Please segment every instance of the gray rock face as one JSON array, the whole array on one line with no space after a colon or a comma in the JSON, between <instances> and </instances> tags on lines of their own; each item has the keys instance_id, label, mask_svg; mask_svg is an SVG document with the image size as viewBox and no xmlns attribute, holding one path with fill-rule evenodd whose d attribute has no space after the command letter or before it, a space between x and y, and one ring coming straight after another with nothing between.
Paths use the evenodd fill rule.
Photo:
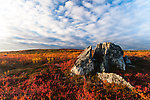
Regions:
<instances>
[{"instance_id":1,"label":"gray rock face","mask_svg":"<svg viewBox=\"0 0 150 100\"><path fill-rule=\"evenodd\" d=\"M125 85L129 88L132 89L134 88L132 85L120 76L114 73L98 73L98 77L103 81L105 80L109 83L112 83Z\"/></svg>"},{"instance_id":2,"label":"gray rock face","mask_svg":"<svg viewBox=\"0 0 150 100\"><path fill-rule=\"evenodd\" d=\"M90 46L84 50L77 58L78 58L73 67L71 70L72 75L73 74L80 75L85 75L92 71L93 69L94 71L94 66L92 60L92 47Z\"/></svg>"},{"instance_id":3,"label":"gray rock face","mask_svg":"<svg viewBox=\"0 0 150 100\"><path fill-rule=\"evenodd\" d=\"M99 43L101 44L97 44L96 48L95 48L93 56L94 64L95 67L94 68L99 70L101 72L109 72L110 66L115 66L123 70L125 70L125 64L123 58L123 51L120 46L113 44L115 43L107 42L102 43L104 44Z\"/></svg>"}]
</instances>

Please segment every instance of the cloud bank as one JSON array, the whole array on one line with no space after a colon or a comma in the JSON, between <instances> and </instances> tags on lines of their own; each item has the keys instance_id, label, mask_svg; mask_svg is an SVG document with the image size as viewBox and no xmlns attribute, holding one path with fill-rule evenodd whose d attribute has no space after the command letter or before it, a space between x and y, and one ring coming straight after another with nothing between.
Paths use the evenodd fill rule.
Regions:
<instances>
[{"instance_id":1,"label":"cloud bank","mask_svg":"<svg viewBox=\"0 0 150 100\"><path fill-rule=\"evenodd\" d=\"M44 48L78 48L78 49L87 47L89 45L95 46L98 42L114 42L120 45L124 49L150 49L150 27L149 29L150 23L150 0L143 1L141 0L5 0L1 0L0 3L0 51L7 50L19 50L23 49Z\"/></svg>"}]
</instances>

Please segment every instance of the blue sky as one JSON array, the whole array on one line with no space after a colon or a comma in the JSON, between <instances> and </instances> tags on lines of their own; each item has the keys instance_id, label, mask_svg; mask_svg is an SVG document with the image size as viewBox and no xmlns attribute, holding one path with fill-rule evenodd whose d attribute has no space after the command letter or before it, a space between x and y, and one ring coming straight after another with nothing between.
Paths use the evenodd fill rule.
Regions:
<instances>
[{"instance_id":1,"label":"blue sky","mask_svg":"<svg viewBox=\"0 0 150 100\"><path fill-rule=\"evenodd\" d=\"M113 42L119 45L124 49L150 49L150 0L0 0L0 51L11 50L33 49L52 48L75 48L79 49L81 48L85 48L90 45L94 46L98 43L103 42Z\"/></svg>"}]
</instances>

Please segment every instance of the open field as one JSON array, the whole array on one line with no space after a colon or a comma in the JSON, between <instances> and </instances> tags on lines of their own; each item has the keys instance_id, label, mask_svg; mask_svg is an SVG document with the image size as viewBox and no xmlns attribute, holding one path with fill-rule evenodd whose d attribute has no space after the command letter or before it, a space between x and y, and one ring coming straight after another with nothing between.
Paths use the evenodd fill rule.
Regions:
<instances>
[{"instance_id":1,"label":"open field","mask_svg":"<svg viewBox=\"0 0 150 100\"><path fill-rule=\"evenodd\" d=\"M141 100L142 98L146 99L150 98L150 53L148 50L144 51L125 51L123 55L128 55L132 62L137 68L129 68L125 71L117 71L116 73L122 76L125 80L129 82L135 87L135 91L131 91L125 86L113 84L108 84L110 83L103 84L103 82L94 75L86 76L86 78L83 76L70 76L70 70L74 64L78 55L82 52L82 50L62 49L43 49L41 50L32 50L13 52L1 52L0 55L0 99L8 99L6 100L12 99L16 100L20 99L21 100L36 99L47 100L56 99L60 100L69 99L74 100L78 99L91 100L123 100L127 99L132 100ZM138 91L140 94L139 96L137 93Z\"/></svg>"}]
</instances>

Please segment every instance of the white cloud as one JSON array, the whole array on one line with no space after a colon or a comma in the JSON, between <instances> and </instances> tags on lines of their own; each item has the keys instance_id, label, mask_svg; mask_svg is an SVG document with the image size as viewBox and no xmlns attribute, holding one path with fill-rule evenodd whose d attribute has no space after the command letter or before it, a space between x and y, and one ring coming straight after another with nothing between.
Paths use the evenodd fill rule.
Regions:
<instances>
[{"instance_id":1,"label":"white cloud","mask_svg":"<svg viewBox=\"0 0 150 100\"><path fill-rule=\"evenodd\" d=\"M92 4L84 1L82 1L83 5L88 8L91 8L92 6Z\"/></svg>"},{"instance_id":2,"label":"white cloud","mask_svg":"<svg viewBox=\"0 0 150 100\"><path fill-rule=\"evenodd\" d=\"M93 0L93 3L90 3L85 0L81 1L77 0L69 0L71 1L64 0L59 2L51 0L26 0L28 1L20 0L0 0L0 41L1 39L0 47L7 50L14 49L20 49L44 47L43 45L57 45L56 48L63 46L70 47L68 46L75 47L85 47L91 44L95 45L95 43L106 41L110 41L118 43L125 48L132 48L136 49L143 48L149 48L150 44L148 44L150 41L149 35L150 29L149 30L150 22L150 0L143 1L139 0L135 0L131 2L128 1L114 0L111 5L107 0ZM29 45L33 43L37 45ZM80 5L81 2L84 6ZM140 46L134 45L139 44ZM117 4L122 2L122 4Z\"/></svg>"},{"instance_id":3,"label":"white cloud","mask_svg":"<svg viewBox=\"0 0 150 100\"><path fill-rule=\"evenodd\" d=\"M121 2L123 0L113 0L112 4L113 2L113 4L117 4Z\"/></svg>"},{"instance_id":4,"label":"white cloud","mask_svg":"<svg viewBox=\"0 0 150 100\"><path fill-rule=\"evenodd\" d=\"M69 1L65 3L65 7L69 9L71 9L74 4L72 1Z\"/></svg>"},{"instance_id":5,"label":"white cloud","mask_svg":"<svg viewBox=\"0 0 150 100\"><path fill-rule=\"evenodd\" d=\"M108 5L103 5L97 6L93 8L93 12L94 12L99 16L100 16L105 12L108 10L109 10L110 4L106 4Z\"/></svg>"},{"instance_id":6,"label":"white cloud","mask_svg":"<svg viewBox=\"0 0 150 100\"><path fill-rule=\"evenodd\" d=\"M104 0L92 0L95 2L99 4L102 4L106 1Z\"/></svg>"}]
</instances>

